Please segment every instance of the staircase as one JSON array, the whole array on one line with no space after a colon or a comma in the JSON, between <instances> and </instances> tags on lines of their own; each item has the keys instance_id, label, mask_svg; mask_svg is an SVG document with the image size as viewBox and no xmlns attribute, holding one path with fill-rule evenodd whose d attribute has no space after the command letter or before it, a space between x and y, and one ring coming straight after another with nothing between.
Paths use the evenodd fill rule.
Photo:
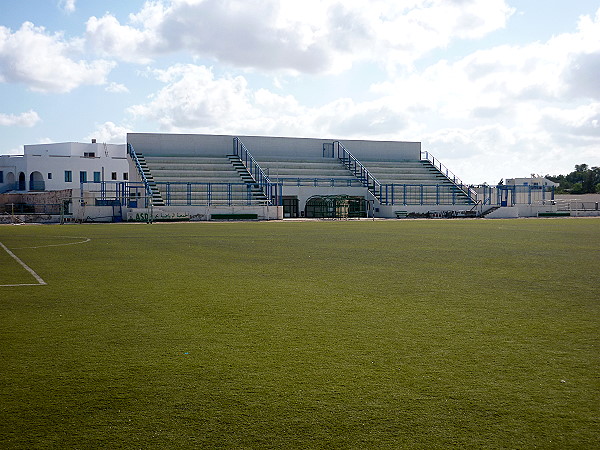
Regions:
<instances>
[{"instance_id":1,"label":"staircase","mask_svg":"<svg viewBox=\"0 0 600 450\"><path fill-rule=\"evenodd\" d=\"M145 178L152 197L152 202L154 206L164 206L165 204L164 200L160 192L144 157L142 153L136 153L137 158L139 166L138 169L141 169L142 173L143 173Z\"/></svg>"},{"instance_id":2,"label":"staircase","mask_svg":"<svg viewBox=\"0 0 600 450\"><path fill-rule=\"evenodd\" d=\"M234 137L233 142L233 155L237 156L237 157L246 170L247 174L251 177L253 184L251 184L252 188L258 188L263 194L268 204L272 204L279 205L281 198L281 185L277 183L273 183L263 169L257 162L252 155L238 137Z\"/></svg>"},{"instance_id":3,"label":"staircase","mask_svg":"<svg viewBox=\"0 0 600 450\"><path fill-rule=\"evenodd\" d=\"M421 162L429 166L431 170L437 173L446 179L459 190L461 194L464 194L464 201L468 204L477 204L477 192L467 185L444 165L426 150L425 152L421 152Z\"/></svg>"},{"instance_id":4,"label":"staircase","mask_svg":"<svg viewBox=\"0 0 600 450\"><path fill-rule=\"evenodd\" d=\"M267 197L264 193L256 183L239 156L234 154L229 154L227 157L234 169L238 174L241 180L248 185L249 185L252 192L253 197L259 200L267 201Z\"/></svg>"},{"instance_id":5,"label":"staircase","mask_svg":"<svg viewBox=\"0 0 600 450\"><path fill-rule=\"evenodd\" d=\"M381 193L381 184L378 179L374 177L368 169L351 153L345 148L341 142L335 141L333 144L334 157L337 152L337 157L342 164L360 181L377 200L381 201L380 195Z\"/></svg>"},{"instance_id":6,"label":"staircase","mask_svg":"<svg viewBox=\"0 0 600 450\"><path fill-rule=\"evenodd\" d=\"M501 207L497 206L495 206L483 212L480 216L482 218L495 211L499 209Z\"/></svg>"}]
</instances>

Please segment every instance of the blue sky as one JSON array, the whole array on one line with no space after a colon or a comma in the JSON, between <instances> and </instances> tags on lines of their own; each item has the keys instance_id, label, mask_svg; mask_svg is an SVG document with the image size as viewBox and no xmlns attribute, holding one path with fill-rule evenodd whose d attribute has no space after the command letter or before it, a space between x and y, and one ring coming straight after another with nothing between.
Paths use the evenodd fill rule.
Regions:
<instances>
[{"instance_id":1,"label":"blue sky","mask_svg":"<svg viewBox=\"0 0 600 450\"><path fill-rule=\"evenodd\" d=\"M127 132L211 133L422 141L424 147L468 183L495 183L504 178L571 172L575 164L600 165L600 8L597 1L425 0L343 0L160 0L152 1L30 0L16 1L0 0L0 154L20 154L24 144L71 141L125 142Z\"/></svg>"}]
</instances>

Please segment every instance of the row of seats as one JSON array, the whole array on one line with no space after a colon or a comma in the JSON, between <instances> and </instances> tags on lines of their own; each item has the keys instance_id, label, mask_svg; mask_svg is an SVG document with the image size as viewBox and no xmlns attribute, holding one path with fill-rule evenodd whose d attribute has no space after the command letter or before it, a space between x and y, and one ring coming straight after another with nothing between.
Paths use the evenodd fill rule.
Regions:
<instances>
[{"instance_id":1,"label":"row of seats","mask_svg":"<svg viewBox=\"0 0 600 450\"><path fill-rule=\"evenodd\" d=\"M471 203L466 193L451 180L442 173L428 161L360 161L382 185L395 185L393 189L389 186L385 190L382 199L393 200L395 204L430 204L434 203L453 204L466 204Z\"/></svg>"},{"instance_id":2,"label":"row of seats","mask_svg":"<svg viewBox=\"0 0 600 450\"><path fill-rule=\"evenodd\" d=\"M261 158L257 162L273 182L280 182L286 185L295 185L300 178L307 181L314 180L334 180L337 182L354 182L358 181L341 163L338 159L329 158L301 159L287 159L281 158L275 159Z\"/></svg>"},{"instance_id":3,"label":"row of seats","mask_svg":"<svg viewBox=\"0 0 600 450\"><path fill-rule=\"evenodd\" d=\"M264 201L264 197L256 186L248 182L248 177L234 167L232 157L184 156L144 156L148 167L164 200L171 204L204 203L210 198L212 202L227 201ZM383 186L381 200L392 201L396 204L416 204L427 203L468 204L469 200L466 194L436 168L427 161L360 161ZM272 181L285 185L297 185L302 180L309 182L313 180L321 185L326 185L330 181L332 186L359 185L359 180L336 158L261 158L257 162ZM190 186L186 183L201 183Z\"/></svg>"},{"instance_id":4,"label":"row of seats","mask_svg":"<svg viewBox=\"0 0 600 450\"><path fill-rule=\"evenodd\" d=\"M257 203L265 200L255 187L250 184L244 182L227 157L185 156L146 156L145 159L163 199L170 205L201 204L207 203L209 199L214 204L233 202Z\"/></svg>"}]
</instances>

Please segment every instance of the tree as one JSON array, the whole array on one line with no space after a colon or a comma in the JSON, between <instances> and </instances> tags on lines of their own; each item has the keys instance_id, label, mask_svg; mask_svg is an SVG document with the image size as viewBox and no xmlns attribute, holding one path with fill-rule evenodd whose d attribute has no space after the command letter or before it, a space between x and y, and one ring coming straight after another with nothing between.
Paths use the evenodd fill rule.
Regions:
<instances>
[{"instance_id":1,"label":"tree","mask_svg":"<svg viewBox=\"0 0 600 450\"><path fill-rule=\"evenodd\" d=\"M563 193L580 194L600 192L599 188L600 180L600 167L595 167L589 168L588 164L577 164L574 171L566 175L558 175L554 176L546 175L546 178L559 184L559 186L556 190L557 193Z\"/></svg>"}]
</instances>

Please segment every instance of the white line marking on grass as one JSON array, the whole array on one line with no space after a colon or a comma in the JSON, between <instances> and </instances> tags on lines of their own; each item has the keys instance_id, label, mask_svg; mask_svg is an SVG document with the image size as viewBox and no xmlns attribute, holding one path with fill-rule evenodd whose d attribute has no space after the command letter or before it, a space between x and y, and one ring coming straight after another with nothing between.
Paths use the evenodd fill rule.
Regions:
<instances>
[{"instance_id":1,"label":"white line marking on grass","mask_svg":"<svg viewBox=\"0 0 600 450\"><path fill-rule=\"evenodd\" d=\"M12 257L24 268L38 281L38 285L48 285L42 278L11 251L2 243L0 241L0 246ZM35 284L20 284L16 285L0 285L1 286L26 286L37 285Z\"/></svg>"},{"instance_id":2,"label":"white line marking on grass","mask_svg":"<svg viewBox=\"0 0 600 450\"><path fill-rule=\"evenodd\" d=\"M59 244L52 244L37 246L26 247L22 247L12 248L15 249L34 249L48 247L60 246L73 245L82 244L91 241L91 238L81 237L56 236L59 238L74 239L83 239L82 241L74 242Z\"/></svg>"}]
</instances>

